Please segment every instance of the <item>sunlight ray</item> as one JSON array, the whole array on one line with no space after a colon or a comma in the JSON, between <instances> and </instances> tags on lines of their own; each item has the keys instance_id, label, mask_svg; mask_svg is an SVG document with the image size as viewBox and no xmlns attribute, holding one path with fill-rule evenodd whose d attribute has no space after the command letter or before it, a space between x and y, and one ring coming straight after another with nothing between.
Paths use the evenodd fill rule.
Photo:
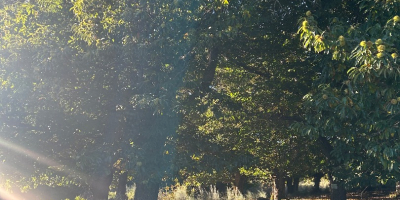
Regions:
<instances>
[{"instance_id":1,"label":"sunlight ray","mask_svg":"<svg viewBox=\"0 0 400 200\"><path fill-rule=\"evenodd\" d=\"M0 138L0 148L1 146L20 154L24 155L30 158L48 166L59 166L60 164L55 161L45 157L45 156L30 150L22 147Z\"/></svg>"},{"instance_id":2,"label":"sunlight ray","mask_svg":"<svg viewBox=\"0 0 400 200\"><path fill-rule=\"evenodd\" d=\"M81 179L87 180L88 176L87 175L76 170L68 167L43 155L20 146L0 138L0 147L2 147L8 150L10 150L22 155L26 156L31 159L35 160L40 163L52 168L53 170L60 171L66 174L71 175L74 177L78 177ZM11 166L7 166L8 168Z\"/></svg>"},{"instance_id":3,"label":"sunlight ray","mask_svg":"<svg viewBox=\"0 0 400 200\"><path fill-rule=\"evenodd\" d=\"M15 200L19 200L23 199L22 197L16 194L13 194L5 190L0 187L0 199Z\"/></svg>"}]
</instances>

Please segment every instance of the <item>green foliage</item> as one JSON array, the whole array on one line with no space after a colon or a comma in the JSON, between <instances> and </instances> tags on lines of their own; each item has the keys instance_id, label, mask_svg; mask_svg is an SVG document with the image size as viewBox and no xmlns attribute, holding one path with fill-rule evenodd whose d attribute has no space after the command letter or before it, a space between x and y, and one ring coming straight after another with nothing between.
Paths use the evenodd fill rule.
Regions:
<instances>
[{"instance_id":1,"label":"green foliage","mask_svg":"<svg viewBox=\"0 0 400 200\"><path fill-rule=\"evenodd\" d=\"M275 1L242 1L226 0L206 1L154 0L148 1L38 0L34 1L2 1L0 9L0 104L3 108L0 112L0 151L4 175L39 184L44 176L48 178L47 185L69 182L92 187L95 182L115 171L128 171L139 189L137 198L147 199L147 193L156 191L163 181L171 181L178 176L196 181L231 182L241 176L257 179L269 179L273 173L291 176L309 174L328 166L335 177L356 185L362 180L375 181L372 175L382 180L394 177L398 171L400 92L398 82L400 70L398 64L399 33L398 1L322 1L318 3L281 1L277 9ZM299 42L292 39L297 25L301 44L307 51L299 49ZM324 157L318 153L321 141L327 142Z\"/></svg>"},{"instance_id":2,"label":"green foliage","mask_svg":"<svg viewBox=\"0 0 400 200\"><path fill-rule=\"evenodd\" d=\"M247 2L240 4L234 1L229 1L228 12L218 11L219 20L207 21L203 22L194 36L198 42L196 48L197 54L191 62L192 69L188 72L186 80L186 88L181 90L180 99L183 105L182 110L183 120L179 130L179 135L177 144L179 157L177 162L184 167L181 171L182 176L192 181L196 179L200 182L214 183L219 180L225 182L235 182L234 174L239 174L257 179L270 179L273 169L280 169L287 175L313 173L300 166L309 166L320 162L320 155L313 155L308 150L315 144L306 138L297 136L288 128L291 123L297 120L301 120L300 102L303 95L307 93L313 77L312 68L308 67L301 59L307 59L306 55L298 51L297 42L292 40L293 27L297 17L294 13L289 12L291 4L282 5L289 10L282 11L286 17L282 20L269 12L272 8L267 4L259 2ZM213 65L210 59L212 52L217 52L217 64ZM215 31L206 27L219 27ZM308 163L294 166L293 163ZM212 81L208 79L210 73L213 77ZM222 18L226 23L220 24ZM265 28L266 23L271 24ZM271 27L280 27L275 29Z\"/></svg>"},{"instance_id":3,"label":"green foliage","mask_svg":"<svg viewBox=\"0 0 400 200\"><path fill-rule=\"evenodd\" d=\"M336 179L346 181L351 185L362 185L363 180L369 184L375 181L384 180L396 177L399 170L398 149L398 111L397 97L399 93L398 86L399 67L397 61L397 53L399 46L399 26L394 17L398 12L398 2L370 1L366 0L357 3L357 8L351 8L349 4L337 2L344 10L339 11L331 7L330 12L317 14L333 20L325 23L329 27L321 31L316 24L317 19L310 19L306 17L299 20L302 24L299 28L300 38L309 52L312 48L316 53L323 53L328 55L316 54L316 61L320 66L320 77L315 84L315 88L304 98L304 108L307 112L305 123L299 123L292 126L298 131L313 138L325 138L331 148L326 155L331 161L331 170ZM318 41L317 34L323 35L323 46ZM309 21L307 27L302 23L306 20ZM331 6L322 2L322 6Z\"/></svg>"},{"instance_id":4,"label":"green foliage","mask_svg":"<svg viewBox=\"0 0 400 200\"><path fill-rule=\"evenodd\" d=\"M188 26L190 20L183 16L188 14L175 7L169 7L166 1L142 2L135 3L128 1L113 2L75 1L70 2L58 1L32 1L32 3L10 3L1 8L1 81L2 87L0 104L6 109L1 111L1 124L2 138L15 148L11 151L1 145L5 166L16 166L16 172L4 171L9 175L15 173L40 174L47 170L59 170L85 184L90 184L90 180L113 172L117 159L126 162L123 166L134 174L137 182L159 182L161 178L171 176L173 169L169 167L171 155L162 154L166 150L173 152L167 142L167 137L173 138L178 121L175 110L175 94L181 83L186 67L183 59L178 59L188 51L188 42L174 31ZM160 29L161 22L168 28ZM135 164L139 162L144 164L140 167ZM157 15L153 10L158 8Z\"/></svg>"}]
</instances>

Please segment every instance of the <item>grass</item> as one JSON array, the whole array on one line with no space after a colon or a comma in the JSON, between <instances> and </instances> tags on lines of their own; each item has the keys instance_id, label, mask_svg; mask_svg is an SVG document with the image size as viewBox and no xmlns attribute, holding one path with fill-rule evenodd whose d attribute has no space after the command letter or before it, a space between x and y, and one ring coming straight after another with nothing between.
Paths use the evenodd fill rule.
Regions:
<instances>
[{"instance_id":1,"label":"grass","mask_svg":"<svg viewBox=\"0 0 400 200\"><path fill-rule=\"evenodd\" d=\"M159 196L158 200L220 200L218 199L225 200L252 200L256 199L260 197L266 198L266 194L262 190L253 193L249 192L244 195L240 193L237 189L233 188L228 188L225 196L220 194L215 187L216 186L211 186L207 189L199 187L195 188L188 189L187 187L183 186L177 186L171 190L167 191L160 190Z\"/></svg>"},{"instance_id":2,"label":"grass","mask_svg":"<svg viewBox=\"0 0 400 200\"><path fill-rule=\"evenodd\" d=\"M234 188L228 188L226 194L222 195L216 190L215 186L211 186L207 189L199 187L189 189L184 186L179 185L172 188L165 188L159 191L159 200L215 200L219 199L224 200L254 200L258 198L268 198L270 195L271 188L264 188L260 187L253 189L251 193L250 191L245 194L241 194L239 191ZM299 185L299 193L306 194L312 191L314 183L310 180L305 179L301 181ZM329 181L326 179L322 179L320 185L321 191L327 191L329 187Z\"/></svg>"},{"instance_id":3,"label":"grass","mask_svg":"<svg viewBox=\"0 0 400 200\"><path fill-rule=\"evenodd\" d=\"M158 200L225 200L255 200L260 197L269 199L271 188L267 188L259 187L253 190L253 192L247 192L246 194L242 194L234 188L228 188L226 194L222 195L216 190L215 186L211 186L207 188L196 187L194 188L189 188L185 186L179 185L171 187L166 187L160 190ZM310 180L302 180L299 185L299 192L296 196L288 197L290 199L315 200L328 200L329 198L328 192L329 186L329 181L325 179L322 179L320 185L322 193L320 194L310 195L311 190L312 191L314 183ZM134 185L127 188L127 192L128 200L133 200L134 198L135 187ZM395 194L388 194L390 195L382 196L368 197L368 199L395 199ZM361 199L357 195L349 193L348 200L357 199ZM110 193L110 199L119 200L115 198L115 193ZM84 200L83 198L78 200Z\"/></svg>"},{"instance_id":4,"label":"grass","mask_svg":"<svg viewBox=\"0 0 400 200\"><path fill-rule=\"evenodd\" d=\"M260 197L266 198L266 193L259 189L257 192L248 192L244 195L234 188L228 188L226 195L221 195L213 185L208 188L203 188L199 187L190 189L185 186L177 185L179 186L164 188L159 191L159 195L158 200L254 200ZM133 200L136 187L134 185L127 188L127 194L128 200ZM109 199L113 199L117 200L115 192L110 192Z\"/></svg>"},{"instance_id":5,"label":"grass","mask_svg":"<svg viewBox=\"0 0 400 200\"><path fill-rule=\"evenodd\" d=\"M220 194L217 190L215 186L211 186L207 188L198 187L192 188L194 187L189 188L185 186L181 185L177 185L172 187L167 187L160 189L159 194L158 200L221 200L254 200L258 198L269 198L271 189L259 187L254 189L250 193L250 191L245 194L240 193L237 189L233 188L228 188L226 194ZM305 194L311 191L314 183L310 180L302 180L299 185L299 192ZM127 192L128 200L133 200L136 187L134 185L127 188ZM322 178L320 186L322 190L323 190L329 187L329 181ZM109 194L109 199L115 199L115 192Z\"/></svg>"},{"instance_id":6,"label":"grass","mask_svg":"<svg viewBox=\"0 0 400 200\"><path fill-rule=\"evenodd\" d=\"M302 193L308 193L312 192L314 184L314 182L310 179L303 179L299 184L299 192ZM322 178L320 183L320 187L321 191L327 191L329 188L329 180L325 178Z\"/></svg>"},{"instance_id":7,"label":"grass","mask_svg":"<svg viewBox=\"0 0 400 200\"><path fill-rule=\"evenodd\" d=\"M210 186L206 188L202 187L189 187L182 185L176 185L171 187L165 187L159 190L158 200L231 200L255 200L259 198L269 199L271 191L271 186L258 186L253 188L245 194L240 193L236 188L227 188L227 192L223 194L218 192L215 186ZM325 179L322 179L320 185L322 193L310 195L314 184L311 180L302 180L299 185L299 192L293 196L288 195L288 199L309 199L318 200L329 199L328 191L329 185L329 181ZM395 194L391 193L374 193L364 197L370 199L395 199ZM136 187L135 185L127 187L127 193L128 200L133 200ZM348 199L361 199L358 191L356 192L348 193ZM114 191L109 193L109 199L119 200ZM86 200L82 197L78 197L74 200Z\"/></svg>"}]
</instances>

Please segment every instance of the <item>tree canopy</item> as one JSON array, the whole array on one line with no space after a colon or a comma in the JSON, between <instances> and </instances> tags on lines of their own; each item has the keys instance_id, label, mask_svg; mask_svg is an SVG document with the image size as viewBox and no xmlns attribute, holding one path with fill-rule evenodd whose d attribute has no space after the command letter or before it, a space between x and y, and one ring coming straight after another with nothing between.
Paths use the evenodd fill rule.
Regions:
<instances>
[{"instance_id":1,"label":"tree canopy","mask_svg":"<svg viewBox=\"0 0 400 200\"><path fill-rule=\"evenodd\" d=\"M320 172L329 173L331 184L337 184L339 189L333 189L331 199L343 198L344 189L397 181L399 173L399 106L400 102L398 57L400 21L398 1L365 0L361 1L269 1L206 0L194 1L170 0L70 1L58 0L4 1L0 2L0 143L0 174L25 191L43 185L54 187L62 185L77 186L85 189L85 198L107 199L110 186L117 180L117 194L125 200L126 184L136 184L135 200L157 199L159 188L177 181L190 183L213 184L217 182L231 183L243 191L248 180L268 181L274 183L275 199L285 198L285 179L310 176Z\"/></svg>"},{"instance_id":2,"label":"tree canopy","mask_svg":"<svg viewBox=\"0 0 400 200\"><path fill-rule=\"evenodd\" d=\"M369 1L349 2L335 1L333 2L321 2L320 8L325 12L307 12L299 21L299 32L304 48L315 53L315 59L319 64L320 76L313 89L305 98L304 106L307 113L305 117L306 121L295 125L302 133L318 139L326 144L326 155L330 161L333 179L351 186L369 185L380 181L384 182L390 179L396 179L399 170L398 149L398 98L399 94L397 53L399 24L398 15L399 1Z\"/></svg>"}]
</instances>

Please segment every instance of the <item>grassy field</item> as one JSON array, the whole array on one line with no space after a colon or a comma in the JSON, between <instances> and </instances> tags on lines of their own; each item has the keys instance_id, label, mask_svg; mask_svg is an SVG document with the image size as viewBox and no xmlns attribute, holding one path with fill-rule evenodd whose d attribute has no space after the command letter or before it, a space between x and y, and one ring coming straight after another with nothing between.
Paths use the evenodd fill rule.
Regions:
<instances>
[{"instance_id":1,"label":"grassy field","mask_svg":"<svg viewBox=\"0 0 400 200\"><path fill-rule=\"evenodd\" d=\"M176 186L160 188L158 200L247 200L270 199L272 189L270 184L256 184L256 186L249 189L244 195L234 188L227 188L227 191L223 194L218 192L215 186L210 186L206 188L202 187L189 187L177 184ZM294 195L288 194L286 199L303 199L322 200L329 199L329 181L323 178L320 184L321 192L318 194L312 194L313 185L314 183L310 180L304 180L299 183L299 192ZM358 191L354 191L348 192L348 199L396 199L393 191L387 190L385 191L370 191L366 192ZM134 185L127 188L127 195L129 200L134 200L135 187ZM109 192L109 199L118 200L116 196L115 192ZM80 197L76 197L75 200L87 200Z\"/></svg>"},{"instance_id":2,"label":"grassy field","mask_svg":"<svg viewBox=\"0 0 400 200\"><path fill-rule=\"evenodd\" d=\"M271 189L268 185L261 185L253 189L245 194L241 194L240 192L233 188L228 188L226 194L220 194L213 185L208 188L193 188L189 189L185 186L181 185L178 185L173 187L166 187L160 190L159 195L159 200L215 200L219 199L224 200L255 200L258 198L269 198ZM302 180L299 185L299 194L305 195L311 191L314 183L310 180ZM132 186L127 189L128 200L133 200L134 196L135 186ZM323 178L320 185L322 191L326 191L329 185L329 181ZM110 193L110 199L115 198L115 193ZM302 199L302 197L291 197L297 199ZM320 195L324 200L327 196ZM309 198L314 199L313 196ZM316 196L315 199L319 199Z\"/></svg>"},{"instance_id":3,"label":"grassy field","mask_svg":"<svg viewBox=\"0 0 400 200\"><path fill-rule=\"evenodd\" d=\"M256 200L259 198L264 198L269 199L270 195L271 188L268 187L268 185L260 186L245 194L242 194L233 188L228 188L227 193L223 195L217 192L215 186L210 186L207 190L203 188L196 188L197 194L193 195L194 191L189 191L195 189L188 189L187 187L180 185L173 187L166 187L160 190L159 195L159 200L220 200ZM326 179L322 179L320 184L321 192L320 194L310 195L314 183L310 180L304 180L300 182L299 187L299 192L296 196L292 196L288 195L288 199L316 200L329 200L329 181ZM348 192L348 200L357 199L396 199L394 195L387 191L385 192L378 192L374 192L366 193L361 194L360 192ZM133 186L128 188L127 193L129 200L133 200L135 187Z\"/></svg>"}]
</instances>

